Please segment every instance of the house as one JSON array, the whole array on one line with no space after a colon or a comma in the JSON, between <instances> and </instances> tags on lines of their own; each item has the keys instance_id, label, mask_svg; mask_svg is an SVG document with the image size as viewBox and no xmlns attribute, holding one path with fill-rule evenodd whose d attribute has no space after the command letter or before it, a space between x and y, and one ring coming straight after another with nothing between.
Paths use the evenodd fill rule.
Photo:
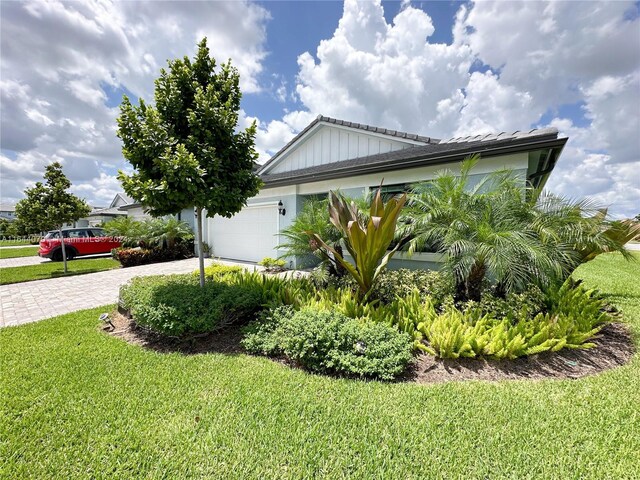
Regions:
<instances>
[{"instance_id":1,"label":"house","mask_svg":"<svg viewBox=\"0 0 640 480\"><path fill-rule=\"evenodd\" d=\"M2 203L1 205L0 203L0 218L3 219L10 221L14 221L16 218L15 209L15 205L13 204L6 204Z\"/></svg>"},{"instance_id":2,"label":"house","mask_svg":"<svg viewBox=\"0 0 640 480\"><path fill-rule=\"evenodd\" d=\"M128 202L118 207L119 211L136 220L143 220L151 218L151 215L147 213L146 208L141 204L128 197L121 194ZM179 220L188 223L193 231L195 231L195 214L193 208L184 209L174 216Z\"/></svg>"},{"instance_id":3,"label":"house","mask_svg":"<svg viewBox=\"0 0 640 480\"><path fill-rule=\"evenodd\" d=\"M131 203L133 200L121 193L117 193L108 207L94 207L89 215L85 218L79 220L76 224L77 227L92 226L98 226L111 220L118 217L127 216L126 212L120 210L121 206Z\"/></svg>"},{"instance_id":4,"label":"house","mask_svg":"<svg viewBox=\"0 0 640 480\"><path fill-rule=\"evenodd\" d=\"M462 160L475 153L481 154L481 159L472 172L479 179L496 170L508 168L521 175L534 187L542 187L547 180L568 139L559 137L555 128L534 129L530 131L461 137L444 140L340 120L320 115L288 143L257 171L264 183L260 193L249 200L247 206L230 219L216 216L207 220L203 236L215 257L254 262L268 256L277 257L283 253L277 250L279 232L291 223L308 198L316 197L338 189L347 196L360 197L375 189L384 178L384 190L389 193L405 192L411 184L433 178L443 167L458 171ZM429 253L418 253L409 258L400 251L392 261L391 267L435 267L439 256Z\"/></svg>"}]
</instances>

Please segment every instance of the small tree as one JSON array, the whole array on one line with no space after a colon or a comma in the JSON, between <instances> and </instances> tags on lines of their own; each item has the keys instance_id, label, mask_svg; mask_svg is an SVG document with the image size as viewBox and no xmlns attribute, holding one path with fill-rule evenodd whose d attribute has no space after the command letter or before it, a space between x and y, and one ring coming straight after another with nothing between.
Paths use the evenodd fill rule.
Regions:
<instances>
[{"instance_id":1,"label":"small tree","mask_svg":"<svg viewBox=\"0 0 640 480\"><path fill-rule=\"evenodd\" d=\"M204 286L204 261L202 243L202 216L205 209L207 216L219 215L231 217L246 205L246 200L258 193L261 183L252 170L258 154L254 150L255 124L243 131L237 129L241 95L239 87L239 74L229 61L216 70L216 62L210 55L205 38L200 42L198 51L193 61L186 57L168 62L168 70L162 69L155 83L155 106L147 105L142 99L139 106L133 106L125 95L121 107L117 133L123 144L123 155L136 170L131 176L119 171L119 178L126 193L147 207L151 214L157 216L176 214L185 208L195 208L200 275L200 283Z\"/></svg>"},{"instance_id":2,"label":"small tree","mask_svg":"<svg viewBox=\"0 0 640 480\"><path fill-rule=\"evenodd\" d=\"M74 222L90 213L91 209L85 201L67 191L72 184L64 174L60 163L56 162L47 166L44 175L45 183L37 182L34 187L25 190L26 198L18 202L16 206L16 214L18 219L28 231L35 231L58 230L60 236L63 262L64 266L64 273L67 273L67 263L66 250L62 230L63 224Z\"/></svg>"}]
</instances>

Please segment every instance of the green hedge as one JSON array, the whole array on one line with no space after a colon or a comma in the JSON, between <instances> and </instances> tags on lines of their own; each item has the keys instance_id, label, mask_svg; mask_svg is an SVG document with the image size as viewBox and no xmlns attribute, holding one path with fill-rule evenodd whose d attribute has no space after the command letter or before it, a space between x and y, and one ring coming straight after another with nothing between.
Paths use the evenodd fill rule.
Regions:
<instances>
[{"instance_id":1,"label":"green hedge","mask_svg":"<svg viewBox=\"0 0 640 480\"><path fill-rule=\"evenodd\" d=\"M290 307L277 309L263 319L252 324L242 344L249 352L271 355L283 355L292 361L312 371L323 373L341 374L354 377L390 380L404 371L412 358L412 344L409 335L401 333L396 329L379 323L350 319L337 311L319 311L315 309L306 308L297 312Z\"/></svg>"},{"instance_id":2,"label":"green hedge","mask_svg":"<svg viewBox=\"0 0 640 480\"><path fill-rule=\"evenodd\" d=\"M201 288L193 275L170 275L139 277L135 278L121 288L120 297L122 305L131 312L134 321L138 324L167 335L176 336L204 333L215 331L237 322L249 322L262 307L262 296L259 290L250 286L208 282Z\"/></svg>"}]
</instances>

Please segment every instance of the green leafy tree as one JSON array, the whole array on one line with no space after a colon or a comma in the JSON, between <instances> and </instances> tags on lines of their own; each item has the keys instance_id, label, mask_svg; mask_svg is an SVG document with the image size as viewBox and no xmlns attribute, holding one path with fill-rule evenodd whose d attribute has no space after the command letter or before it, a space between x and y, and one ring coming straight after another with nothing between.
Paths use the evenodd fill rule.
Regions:
<instances>
[{"instance_id":1,"label":"green leafy tree","mask_svg":"<svg viewBox=\"0 0 640 480\"><path fill-rule=\"evenodd\" d=\"M26 198L18 202L16 206L16 216L26 230L42 232L48 230L58 230L61 240L62 257L64 264L64 272L67 273L67 260L66 249L62 230L63 224L72 223L89 214L91 209L86 202L67 191L72 184L64 174L60 163L56 162L47 166L44 175L45 183L39 182L32 188L25 190Z\"/></svg>"},{"instance_id":2,"label":"green leafy tree","mask_svg":"<svg viewBox=\"0 0 640 480\"><path fill-rule=\"evenodd\" d=\"M168 62L168 70L162 69L155 83L155 106L147 105L143 100L135 107L125 95L121 105L117 133L123 144L123 155L136 170L130 176L121 171L118 176L126 193L145 206L153 216L176 214L185 208L195 208L201 285L205 285L202 239L202 215L231 217L246 205L246 200L258 193L261 183L253 171L257 154L254 147L255 124L244 130L238 130L238 118L241 96L238 71L229 62L216 69L216 62L210 55L205 38L200 42L198 51L193 61L186 57Z\"/></svg>"}]
</instances>

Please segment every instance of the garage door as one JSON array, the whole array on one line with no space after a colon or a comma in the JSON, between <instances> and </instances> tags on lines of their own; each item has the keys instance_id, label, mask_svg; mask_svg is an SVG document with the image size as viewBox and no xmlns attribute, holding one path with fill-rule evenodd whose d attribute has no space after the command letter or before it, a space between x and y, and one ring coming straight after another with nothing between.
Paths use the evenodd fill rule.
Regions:
<instances>
[{"instance_id":1,"label":"garage door","mask_svg":"<svg viewBox=\"0 0 640 480\"><path fill-rule=\"evenodd\" d=\"M278 214L277 205L272 204L256 206L248 206L234 216L229 219L217 216L209 221L209 240L212 247L212 254L216 257L238 260L257 262L266 257L277 257L276 247L278 243L278 239L276 235L278 231Z\"/></svg>"}]
</instances>

